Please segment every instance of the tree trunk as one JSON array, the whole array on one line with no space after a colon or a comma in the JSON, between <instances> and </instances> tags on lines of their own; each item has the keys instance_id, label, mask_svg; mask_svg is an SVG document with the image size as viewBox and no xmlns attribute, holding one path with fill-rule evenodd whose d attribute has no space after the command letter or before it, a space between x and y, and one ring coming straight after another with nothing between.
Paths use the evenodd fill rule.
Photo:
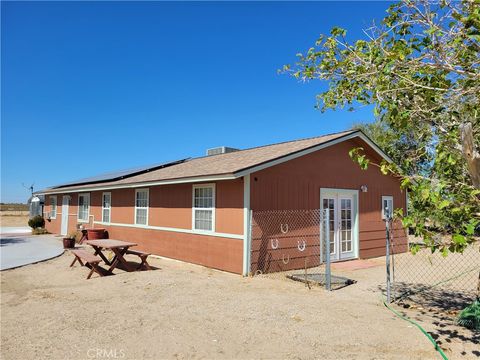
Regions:
<instances>
[{"instance_id":1,"label":"tree trunk","mask_svg":"<svg viewBox=\"0 0 480 360\"><path fill-rule=\"evenodd\" d=\"M475 147L472 125L469 121L466 123L461 125L460 127L462 147L463 155L467 162L467 167L472 180L473 186L478 189L480 189L480 154Z\"/></svg>"},{"instance_id":2,"label":"tree trunk","mask_svg":"<svg viewBox=\"0 0 480 360\"><path fill-rule=\"evenodd\" d=\"M477 286L477 292L476 297L477 301L480 301L480 272L479 270L479 274Z\"/></svg>"}]
</instances>

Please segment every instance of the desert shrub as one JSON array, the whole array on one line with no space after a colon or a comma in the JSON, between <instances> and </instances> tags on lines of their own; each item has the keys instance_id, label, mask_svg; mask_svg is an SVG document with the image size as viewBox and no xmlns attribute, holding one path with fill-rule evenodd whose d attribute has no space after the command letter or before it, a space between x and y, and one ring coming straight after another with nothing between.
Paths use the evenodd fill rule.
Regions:
<instances>
[{"instance_id":1,"label":"desert shrub","mask_svg":"<svg viewBox=\"0 0 480 360\"><path fill-rule=\"evenodd\" d=\"M36 228L32 230L32 235L38 235L49 234L49 232L44 228L38 227L40 228Z\"/></svg>"},{"instance_id":2,"label":"desert shrub","mask_svg":"<svg viewBox=\"0 0 480 360\"><path fill-rule=\"evenodd\" d=\"M30 219L29 218L28 224L32 229L41 228L43 228L45 224L45 222L44 218L40 215L37 215Z\"/></svg>"},{"instance_id":3,"label":"desert shrub","mask_svg":"<svg viewBox=\"0 0 480 360\"><path fill-rule=\"evenodd\" d=\"M463 309L458 318L458 323L463 326L473 330L480 330L480 301L478 299L464 309Z\"/></svg>"},{"instance_id":4,"label":"desert shrub","mask_svg":"<svg viewBox=\"0 0 480 360\"><path fill-rule=\"evenodd\" d=\"M71 231L65 238L71 239L76 241L78 243L80 239L79 234L79 232L77 231Z\"/></svg>"}]
</instances>

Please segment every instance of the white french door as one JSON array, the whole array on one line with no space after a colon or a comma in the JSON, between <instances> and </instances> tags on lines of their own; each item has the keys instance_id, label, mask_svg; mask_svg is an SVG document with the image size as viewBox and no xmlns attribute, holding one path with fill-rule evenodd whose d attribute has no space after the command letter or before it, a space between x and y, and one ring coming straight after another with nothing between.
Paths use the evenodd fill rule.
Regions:
<instances>
[{"instance_id":1,"label":"white french door","mask_svg":"<svg viewBox=\"0 0 480 360\"><path fill-rule=\"evenodd\" d=\"M357 218L358 196L355 190L325 189L321 189L321 210L328 209L329 219L329 232L331 261L345 260L357 257L358 249L358 233L356 224Z\"/></svg>"},{"instance_id":2,"label":"white french door","mask_svg":"<svg viewBox=\"0 0 480 360\"><path fill-rule=\"evenodd\" d=\"M68 231L68 222L69 202L69 196L63 196L62 200L62 204L61 231L61 235L67 235Z\"/></svg>"}]
</instances>

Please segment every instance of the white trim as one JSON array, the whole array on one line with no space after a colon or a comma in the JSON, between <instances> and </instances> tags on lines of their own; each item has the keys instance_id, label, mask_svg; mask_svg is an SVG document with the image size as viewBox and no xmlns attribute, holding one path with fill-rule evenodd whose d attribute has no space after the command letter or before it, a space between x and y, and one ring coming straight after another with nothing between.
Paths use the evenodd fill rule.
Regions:
<instances>
[{"instance_id":1,"label":"white trim","mask_svg":"<svg viewBox=\"0 0 480 360\"><path fill-rule=\"evenodd\" d=\"M147 188L137 188L139 189L135 189L134 209L134 222L137 226L138 225L148 226L149 221L149 207L150 203L149 198L149 189ZM137 207L137 195L139 192L143 192L146 191L147 193L147 197L146 216L146 224L137 224L137 209L146 209L143 207Z\"/></svg>"},{"instance_id":2,"label":"white trim","mask_svg":"<svg viewBox=\"0 0 480 360\"><path fill-rule=\"evenodd\" d=\"M384 201L391 201L392 207L392 209L390 209L393 216L394 207L394 203L393 196L391 195L382 195L381 199L381 216L383 221L385 219L384 206Z\"/></svg>"},{"instance_id":3,"label":"white trim","mask_svg":"<svg viewBox=\"0 0 480 360\"><path fill-rule=\"evenodd\" d=\"M165 227L146 225L133 224L115 223L105 223L98 221L93 222L98 225L110 226L127 227L144 229L165 231L172 232L177 232L198 235L219 237L236 239L243 240L244 236L242 235L226 233L210 232L187 229L175 228Z\"/></svg>"},{"instance_id":4,"label":"white trim","mask_svg":"<svg viewBox=\"0 0 480 360\"><path fill-rule=\"evenodd\" d=\"M206 184L194 184L192 187L192 230L198 232L208 234L215 231L216 225L215 218L216 220L216 183L208 183ZM195 189L199 188L212 188L212 208L195 208ZM208 210L212 211L212 230L195 229L195 210Z\"/></svg>"},{"instance_id":5,"label":"white trim","mask_svg":"<svg viewBox=\"0 0 480 360\"><path fill-rule=\"evenodd\" d=\"M353 209L356 215L352 216L352 221L354 218L354 225L352 231L354 238L354 249L353 251L354 255L351 259L355 258L359 258L359 250L360 246L359 233L359 191L350 189L326 188L320 188L320 209L323 209L323 198L330 195L343 194L347 194L353 197L352 211ZM340 259L340 261L347 259Z\"/></svg>"},{"instance_id":6,"label":"white trim","mask_svg":"<svg viewBox=\"0 0 480 360\"><path fill-rule=\"evenodd\" d=\"M135 183L119 185L115 185L95 186L78 189L65 189L59 188L58 190L45 192L38 192L34 194L36 195L63 194L74 193L88 191L99 191L117 189L135 188L144 187L149 187L154 186L165 185L202 182L211 181L233 180L239 177L232 174L227 174L223 175L216 175L200 177L191 177L176 179L155 181L142 183Z\"/></svg>"},{"instance_id":7,"label":"white trim","mask_svg":"<svg viewBox=\"0 0 480 360\"><path fill-rule=\"evenodd\" d=\"M54 196L49 196L50 202L50 207L49 218L52 219L56 219L57 217L58 206L57 197L56 195L52 195ZM54 199L55 207L55 216L51 216L52 212L52 199Z\"/></svg>"},{"instance_id":8,"label":"white trim","mask_svg":"<svg viewBox=\"0 0 480 360\"><path fill-rule=\"evenodd\" d=\"M251 263L250 259L251 253L250 223L250 174L244 175L243 190L243 252L243 276L248 276L250 272Z\"/></svg>"},{"instance_id":9,"label":"white trim","mask_svg":"<svg viewBox=\"0 0 480 360\"><path fill-rule=\"evenodd\" d=\"M106 222L104 219L104 210L108 209L109 211L109 219L108 223L112 222L111 221L111 219L112 203L111 205L112 197L111 192L103 192L101 202L102 200L102 212L101 219L102 217L102 222ZM109 208L105 208L104 205L104 196L107 195L108 195L110 199L109 200L110 207Z\"/></svg>"},{"instance_id":10,"label":"white trim","mask_svg":"<svg viewBox=\"0 0 480 360\"><path fill-rule=\"evenodd\" d=\"M68 231L69 213L68 214L69 210L70 201L71 197L68 195L63 195L62 198L62 214L60 227L60 231L61 235L67 235ZM65 211L65 215L64 217L64 213ZM75 216L78 214L74 214Z\"/></svg>"},{"instance_id":11,"label":"white trim","mask_svg":"<svg viewBox=\"0 0 480 360\"><path fill-rule=\"evenodd\" d=\"M240 171L235 173L236 176L239 177L271 167L297 158L317 151L337 144L350 139L358 137L364 141L375 151L386 160L391 163L393 161L377 146L361 132L355 132L350 134L318 145L277 159L253 167L245 170Z\"/></svg>"},{"instance_id":12,"label":"white trim","mask_svg":"<svg viewBox=\"0 0 480 360\"><path fill-rule=\"evenodd\" d=\"M77 222L80 223L89 223L90 215L90 205L91 207L90 198L90 193L88 192L84 193L80 193L78 196L77 201ZM88 198L88 205L87 218L85 219L81 219L79 218L80 200L79 202L81 196Z\"/></svg>"},{"instance_id":13,"label":"white trim","mask_svg":"<svg viewBox=\"0 0 480 360\"><path fill-rule=\"evenodd\" d=\"M393 160L382 150L371 140L363 133L359 131L358 136L359 137L364 141L371 147L372 147L375 152L383 158L390 163L393 163Z\"/></svg>"}]
</instances>

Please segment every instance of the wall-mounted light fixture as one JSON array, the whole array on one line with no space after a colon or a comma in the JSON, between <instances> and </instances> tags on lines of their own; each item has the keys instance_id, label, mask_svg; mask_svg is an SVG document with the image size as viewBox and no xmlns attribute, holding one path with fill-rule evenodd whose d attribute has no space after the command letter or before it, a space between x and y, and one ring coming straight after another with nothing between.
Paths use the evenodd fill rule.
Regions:
<instances>
[{"instance_id":1,"label":"wall-mounted light fixture","mask_svg":"<svg viewBox=\"0 0 480 360\"><path fill-rule=\"evenodd\" d=\"M361 185L360 190L361 188L361 191L365 193L368 192L368 188L367 185Z\"/></svg>"}]
</instances>

